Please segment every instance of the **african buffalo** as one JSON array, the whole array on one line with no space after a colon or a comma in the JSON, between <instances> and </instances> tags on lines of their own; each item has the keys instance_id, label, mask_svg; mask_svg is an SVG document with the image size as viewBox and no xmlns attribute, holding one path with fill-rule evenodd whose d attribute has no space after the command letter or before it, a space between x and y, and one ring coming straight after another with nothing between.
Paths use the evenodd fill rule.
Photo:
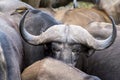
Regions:
<instances>
[{"instance_id":1,"label":"african buffalo","mask_svg":"<svg viewBox=\"0 0 120 80\"><path fill-rule=\"evenodd\" d=\"M75 65L77 61L77 60L81 54L82 53L86 52L86 56L87 54L88 56L90 51L92 54L92 51L97 50L101 50L107 48L114 42L116 35L116 30L114 21L111 18L113 26L113 31L111 36L104 40L98 40L93 37L89 32L80 26L71 25L67 25L61 24L53 26L49 28L45 31L43 32L38 36L32 35L26 31L26 29L24 27L24 22L25 18L29 11L32 12L32 10L27 10L27 11L24 15L20 22L19 29L20 27L20 32L24 40L29 43L33 45L47 44L48 50L49 56L53 56L52 57L60 60L67 63L68 64L70 64Z\"/></svg>"},{"instance_id":2,"label":"african buffalo","mask_svg":"<svg viewBox=\"0 0 120 80\"><path fill-rule=\"evenodd\" d=\"M113 17L116 23L116 24L120 24L120 5L119 7L120 3L120 0L98 0L98 3L97 1L96 5L98 9L102 9L102 10L106 11L106 13Z\"/></svg>"},{"instance_id":3,"label":"african buffalo","mask_svg":"<svg viewBox=\"0 0 120 80\"><path fill-rule=\"evenodd\" d=\"M21 17L21 15L11 15L17 8L21 7L25 7L33 9L33 7L25 3L20 0L0 0L0 12L4 12L3 13L7 15L5 16L9 16L13 19L11 20L15 20L13 21L17 23L15 24L19 24L19 21Z\"/></svg>"},{"instance_id":4,"label":"african buffalo","mask_svg":"<svg viewBox=\"0 0 120 80\"><path fill-rule=\"evenodd\" d=\"M58 22L50 15L43 11L35 9L32 9L31 13L28 15L25 22L26 23L25 27L26 25L27 30L33 34L37 35L41 33L51 26L58 24L60 23ZM45 56L48 54L43 54L45 50L46 53L48 52L46 52L47 50L47 49L45 45L41 45L37 46L29 45L28 43L24 42L23 41L23 45L25 49L24 50L25 54L24 58L25 56L25 60L24 60L26 65L25 67L29 66L31 64L37 60L39 60L45 57ZM21 8L16 9L14 13L14 15L20 15L22 16L26 10L27 9L29 8L24 7L23 6L21 11ZM37 26L38 27L33 27L33 26ZM19 12L20 11L22 12Z\"/></svg>"},{"instance_id":5,"label":"african buffalo","mask_svg":"<svg viewBox=\"0 0 120 80\"><path fill-rule=\"evenodd\" d=\"M52 10L48 8L47 9L41 8L39 9L45 11L48 13L49 13L54 16L56 20L63 22L61 23L70 24L79 25L83 27L85 27L90 23L95 21L102 22L109 22L110 24L110 20L108 14L107 14L103 11L96 8L77 8L78 4L77 6L77 2L78 1L74 0L74 6L73 4L74 8L72 9L65 8L61 9L56 9Z\"/></svg>"},{"instance_id":6,"label":"african buffalo","mask_svg":"<svg viewBox=\"0 0 120 80\"><path fill-rule=\"evenodd\" d=\"M73 67L69 66L62 62L51 58L46 58L40 61L38 61L34 63L24 70L22 74L22 80L100 80L99 78L95 76L89 75Z\"/></svg>"},{"instance_id":7,"label":"african buffalo","mask_svg":"<svg viewBox=\"0 0 120 80\"><path fill-rule=\"evenodd\" d=\"M22 42L20 36L16 30L15 29L16 25L15 27L14 22L11 22L7 16L1 13L0 14L0 24L1 22L0 27L0 40L1 46L3 50L4 53L3 53L5 57L7 69L6 73L7 71L7 80L21 80L20 74L22 70L23 66L23 49ZM0 79L3 74L1 75L0 73Z\"/></svg>"},{"instance_id":8,"label":"african buffalo","mask_svg":"<svg viewBox=\"0 0 120 80\"><path fill-rule=\"evenodd\" d=\"M84 27L85 27L90 23L95 21L102 22L110 22L109 16L103 11L101 11L95 8L76 8L74 9L70 9L56 10L53 14L56 20L60 21L66 24L71 24L78 25Z\"/></svg>"},{"instance_id":9,"label":"african buffalo","mask_svg":"<svg viewBox=\"0 0 120 80\"><path fill-rule=\"evenodd\" d=\"M10 16L12 20L13 21L17 24L19 24L19 22L21 18L24 13L26 7L28 9L32 9L35 11L31 12L31 13L27 18L28 20L26 22L26 26L27 30L34 34L38 34L42 32L43 31L44 31L51 26L56 25L54 24L58 24L58 23L53 17L42 11L38 10L36 10L32 7L27 4L23 3L24 2L19 1L15 3L15 1L13 0L4 0L4 2L3 0L4 4L0 1L0 5L3 5L6 7L0 7L1 8L7 13L8 13L10 14L5 16ZM24 55L24 62L25 66L23 67L26 67L33 63L35 61L41 59L45 57L44 53L43 55L45 48L44 50L45 46L43 45L36 46L30 45L27 43L23 41L23 45L24 49L23 47ZM24 10L19 10L18 7L22 7ZM33 27L33 26L37 26L38 27ZM10 11L6 11L8 10L10 9ZM7 4L9 5L5 6ZM17 28L18 30L18 27ZM34 31L35 30L37 31Z\"/></svg>"}]
</instances>

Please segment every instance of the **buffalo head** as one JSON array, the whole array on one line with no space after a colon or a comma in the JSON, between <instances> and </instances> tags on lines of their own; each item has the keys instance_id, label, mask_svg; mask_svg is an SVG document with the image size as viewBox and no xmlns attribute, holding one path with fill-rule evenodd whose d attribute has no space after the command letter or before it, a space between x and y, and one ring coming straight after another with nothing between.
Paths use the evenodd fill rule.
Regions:
<instances>
[{"instance_id":1,"label":"buffalo head","mask_svg":"<svg viewBox=\"0 0 120 80\"><path fill-rule=\"evenodd\" d=\"M26 16L29 11L28 9L27 11L23 16L20 22L20 32L24 40L29 43L33 45L36 45L50 43L50 45L48 49L51 51L52 55L52 57L53 57L69 64L76 64L76 63L78 59L81 54L81 53L85 53L89 54L90 50L102 50L108 48L114 41L116 37L116 29L114 21L111 19L113 26L113 31L111 36L104 40L100 40L96 39L86 30L80 26L73 25L69 25L61 24L52 26L46 30L47 31L41 33L41 34L37 36L33 35L26 31L26 29L24 27L24 21Z\"/></svg>"}]
</instances>

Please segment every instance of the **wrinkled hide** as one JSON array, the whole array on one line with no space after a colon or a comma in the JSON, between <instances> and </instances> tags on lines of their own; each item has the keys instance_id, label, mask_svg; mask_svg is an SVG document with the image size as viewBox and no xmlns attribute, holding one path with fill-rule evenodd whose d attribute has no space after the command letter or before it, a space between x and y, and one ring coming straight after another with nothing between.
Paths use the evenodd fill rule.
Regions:
<instances>
[{"instance_id":1,"label":"wrinkled hide","mask_svg":"<svg viewBox=\"0 0 120 80\"><path fill-rule=\"evenodd\" d=\"M66 64L54 59L50 58L45 58L47 59L44 59L40 61L38 61L33 64L24 70L22 74L22 80L100 80L99 78L95 76L89 75L73 67L66 65Z\"/></svg>"}]
</instances>

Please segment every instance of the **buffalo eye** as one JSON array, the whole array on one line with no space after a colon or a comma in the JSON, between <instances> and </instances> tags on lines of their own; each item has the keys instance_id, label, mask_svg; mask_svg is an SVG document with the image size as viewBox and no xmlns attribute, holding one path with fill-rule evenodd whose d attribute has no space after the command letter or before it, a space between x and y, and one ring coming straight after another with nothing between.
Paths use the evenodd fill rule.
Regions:
<instances>
[{"instance_id":1,"label":"buffalo eye","mask_svg":"<svg viewBox=\"0 0 120 80\"><path fill-rule=\"evenodd\" d=\"M60 52L60 49L54 47L53 46L52 51L56 52Z\"/></svg>"},{"instance_id":2,"label":"buffalo eye","mask_svg":"<svg viewBox=\"0 0 120 80\"><path fill-rule=\"evenodd\" d=\"M60 50L58 49L53 50L56 52L60 52Z\"/></svg>"}]
</instances>

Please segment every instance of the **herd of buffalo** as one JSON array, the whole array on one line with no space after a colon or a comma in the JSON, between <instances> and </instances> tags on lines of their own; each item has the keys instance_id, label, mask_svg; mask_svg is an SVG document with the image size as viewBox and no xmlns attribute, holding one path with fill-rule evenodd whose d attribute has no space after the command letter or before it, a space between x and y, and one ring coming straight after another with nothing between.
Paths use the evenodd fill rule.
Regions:
<instances>
[{"instance_id":1,"label":"herd of buffalo","mask_svg":"<svg viewBox=\"0 0 120 80\"><path fill-rule=\"evenodd\" d=\"M90 8L79 8L78 5L77 0L42 0L38 0L37 8L32 6L29 4L21 0L0 0L0 80L120 80L120 35L120 0L78 0L79 1L90 2L94 4L94 6ZM67 5L71 2L73 2L73 8L67 8L57 9L58 7Z\"/></svg>"}]
</instances>

